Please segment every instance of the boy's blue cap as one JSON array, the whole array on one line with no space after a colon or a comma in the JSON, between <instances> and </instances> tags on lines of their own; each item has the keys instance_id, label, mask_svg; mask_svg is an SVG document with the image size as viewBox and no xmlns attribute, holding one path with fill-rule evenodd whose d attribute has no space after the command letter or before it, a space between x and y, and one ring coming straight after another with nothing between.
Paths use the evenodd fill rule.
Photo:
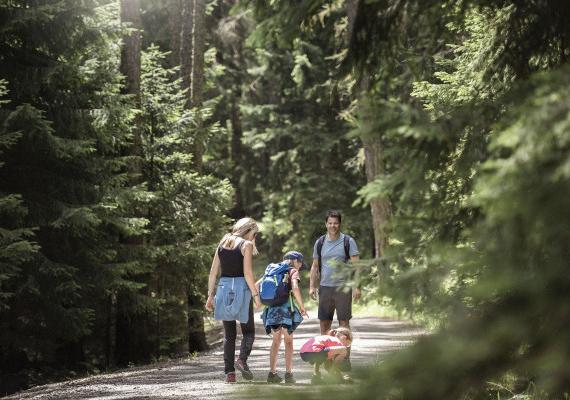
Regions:
<instances>
[{"instance_id":1,"label":"boy's blue cap","mask_svg":"<svg viewBox=\"0 0 570 400\"><path fill-rule=\"evenodd\" d=\"M289 251L284 255L283 259L286 260L297 260L301 262L302 264L299 270L306 269L306 265L303 260L304 260L303 254L297 251Z\"/></svg>"}]
</instances>

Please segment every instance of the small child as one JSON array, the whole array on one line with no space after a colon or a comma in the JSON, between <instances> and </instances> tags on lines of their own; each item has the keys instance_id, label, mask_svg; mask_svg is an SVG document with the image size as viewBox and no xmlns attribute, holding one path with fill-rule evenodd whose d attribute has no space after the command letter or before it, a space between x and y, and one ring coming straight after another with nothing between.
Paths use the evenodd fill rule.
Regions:
<instances>
[{"instance_id":1,"label":"small child","mask_svg":"<svg viewBox=\"0 0 570 400\"><path fill-rule=\"evenodd\" d=\"M312 383L318 383L322 382L320 371L320 365L324 364L325 368L336 378L348 383L352 382L350 376L341 374L339 367L348 354L348 349L351 345L353 338L352 333L349 328L344 327L340 327L330 331L328 335L322 335L311 338L304 343L300 350L301 359L304 361L314 365L314 371L311 380Z\"/></svg>"},{"instance_id":2,"label":"small child","mask_svg":"<svg viewBox=\"0 0 570 400\"><path fill-rule=\"evenodd\" d=\"M282 305L266 307L262 313L262 318L264 325L267 334L272 334L273 339L270 351L270 368L267 379L267 383L279 383L284 380L277 372L277 358L279 349L283 338L285 343L285 374L284 378L286 384L294 384L296 381L293 376L293 332L308 314L306 313L299 284L300 279L299 270L306 267L303 261L303 255L297 251L289 251L284 256L281 264L288 264L290 268L286 277L288 283L289 301ZM255 283L259 293L260 290L261 279ZM290 295L295 299L294 303Z\"/></svg>"}]
</instances>

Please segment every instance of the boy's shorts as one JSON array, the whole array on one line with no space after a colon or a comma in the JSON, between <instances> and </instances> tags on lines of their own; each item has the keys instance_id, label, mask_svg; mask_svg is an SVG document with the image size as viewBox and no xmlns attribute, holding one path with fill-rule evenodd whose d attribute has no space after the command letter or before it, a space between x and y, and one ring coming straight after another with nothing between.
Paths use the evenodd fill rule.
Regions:
<instances>
[{"instance_id":1,"label":"boy's shorts","mask_svg":"<svg viewBox=\"0 0 570 400\"><path fill-rule=\"evenodd\" d=\"M318 319L321 320L333 320L335 310L336 308L337 320L350 320L352 317L352 290L345 292L339 287L333 287L319 286L319 296Z\"/></svg>"},{"instance_id":2,"label":"boy's shorts","mask_svg":"<svg viewBox=\"0 0 570 400\"><path fill-rule=\"evenodd\" d=\"M321 364L325 362L327 360L328 356L328 350L325 349L325 350L317 352L304 352L300 353L301 357L302 360L312 365L317 364Z\"/></svg>"}]
</instances>

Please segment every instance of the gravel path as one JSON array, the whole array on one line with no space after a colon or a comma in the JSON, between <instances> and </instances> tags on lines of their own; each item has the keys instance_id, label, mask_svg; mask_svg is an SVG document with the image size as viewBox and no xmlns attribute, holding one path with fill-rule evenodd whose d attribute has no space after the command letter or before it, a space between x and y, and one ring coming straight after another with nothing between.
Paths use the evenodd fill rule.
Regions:
<instances>
[{"instance_id":1,"label":"gravel path","mask_svg":"<svg viewBox=\"0 0 570 400\"><path fill-rule=\"evenodd\" d=\"M4 399L109 399L150 399L154 400L171 399L214 399L267 398L267 389L275 390L274 385L265 384L268 370L268 357L271 340L265 333L257 312L256 317L257 334L254 348L248 363L254 374L254 382L243 381L238 371L238 382L234 384L224 384L222 348L218 345L214 350L192 358L176 360L150 366L131 368L117 372L37 387L3 398ZM398 349L412 342L422 331L406 322L374 317L357 317L350 322L355 336L351 356L353 367L365 366L375 363L387 353ZM315 390L315 386L310 386L311 367L302 361L298 355L298 349L305 340L319 332L317 318L306 319L295 333L294 372L297 384L286 386L287 390ZM284 371L283 344L277 365L282 376ZM240 338L238 334L238 348Z\"/></svg>"}]
</instances>

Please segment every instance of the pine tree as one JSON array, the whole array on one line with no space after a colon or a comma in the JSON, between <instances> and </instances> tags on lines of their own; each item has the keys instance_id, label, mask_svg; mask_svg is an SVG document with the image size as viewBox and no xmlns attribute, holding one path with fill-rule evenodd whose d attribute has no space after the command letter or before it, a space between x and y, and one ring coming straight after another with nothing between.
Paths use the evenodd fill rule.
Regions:
<instances>
[{"instance_id":1,"label":"pine tree","mask_svg":"<svg viewBox=\"0 0 570 400\"><path fill-rule=\"evenodd\" d=\"M15 390L36 381L61 375L72 369L77 370L105 365L105 325L108 295L125 280L125 266L117 263L118 231L138 231L142 224L122 205L125 159L121 155L127 143L126 123L129 119L129 106L119 94L118 55L113 52L110 40L117 40L117 29L108 17L113 12L95 2L86 2L80 6L74 1L47 2L14 2L1 9L3 26L0 42L2 49L1 74L8 78L8 103L3 111L3 132L18 132L20 136L2 155L5 164L0 170L0 182L5 193L16 193L21 200L12 198L9 203L12 210L27 208L27 212L11 212L10 225L27 236L27 227L34 229L37 251L18 265L19 271L6 282L6 292L16 293L7 299L1 314L3 355L16 363L18 370L8 379L2 378L3 390Z\"/></svg>"},{"instance_id":2,"label":"pine tree","mask_svg":"<svg viewBox=\"0 0 570 400\"><path fill-rule=\"evenodd\" d=\"M393 205L392 244L384 259L371 265L369 283L378 289L378 296L389 296L400 309L431 316L440 329L382 363L356 398L393 398L420 399L509 397L564 398L570 389L567 368L567 312L559 306L566 303L567 279L562 265L567 261L568 212L559 200L568 189L566 168L568 125L567 95L568 25L563 22L570 14L568 3L544 0L495 2L481 1L466 3L409 0L394 2L346 2L358 5L340 72L357 80L364 76L374 81L354 117L360 130L382 140L385 172L362 189L361 194L366 203L380 196L390 196ZM279 34L286 43L299 39L309 30L321 29L310 24L317 17L323 25L324 2L312 1L293 9L285 2L254 2L266 37Z\"/></svg>"},{"instance_id":3,"label":"pine tree","mask_svg":"<svg viewBox=\"0 0 570 400\"><path fill-rule=\"evenodd\" d=\"M166 54L159 51L158 47L151 46L143 55L142 94L142 115L145 162L144 174L153 196L149 206L150 235L148 244L152 262L156 267L151 283L151 289L160 301L157 318L160 325L157 329L160 340L158 354L177 354L202 348L208 344L196 342L196 335L188 337L188 326L192 323L191 332L201 332L204 336L203 323L197 326L193 321L203 318L202 306L204 298L203 289L212 252L212 237L217 239L226 222L223 212L228 206L231 192L227 182L208 176L201 175L194 171L192 157L186 153L189 144L193 139L193 132L196 128L195 111L185 109L186 94L179 90L181 79L173 79L177 74L177 68L165 69ZM200 304L191 306L187 302L189 298L196 299ZM211 111L204 107L199 111L207 116Z\"/></svg>"},{"instance_id":4,"label":"pine tree","mask_svg":"<svg viewBox=\"0 0 570 400\"><path fill-rule=\"evenodd\" d=\"M10 322L7 318L7 313L10 309L17 294L15 282L22 278L22 265L30 261L38 250L38 246L34 241L34 232L25 226L25 218L28 211L23 204L21 195L8 193L0 192L0 219L2 223L0 227L0 326L7 327ZM0 344L0 376L7 377L14 377L21 369L26 367L26 355L22 349L15 348L11 342L2 340ZM5 112L0 108L0 156L21 138L21 133L6 131L5 127L7 122L14 116L16 112ZM6 81L0 81L0 97L6 95ZM12 388L17 388L19 379L16 378ZM7 101L1 100L0 105L4 105ZM3 390L10 389L6 384ZM0 169L4 163L0 161ZM5 339L1 335L0 339Z\"/></svg>"}]
</instances>

